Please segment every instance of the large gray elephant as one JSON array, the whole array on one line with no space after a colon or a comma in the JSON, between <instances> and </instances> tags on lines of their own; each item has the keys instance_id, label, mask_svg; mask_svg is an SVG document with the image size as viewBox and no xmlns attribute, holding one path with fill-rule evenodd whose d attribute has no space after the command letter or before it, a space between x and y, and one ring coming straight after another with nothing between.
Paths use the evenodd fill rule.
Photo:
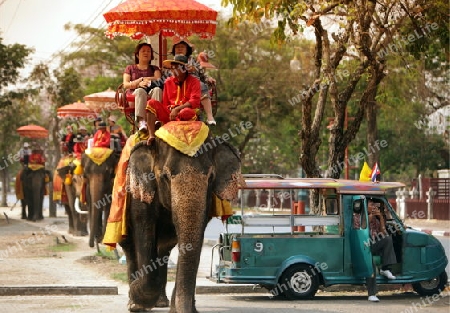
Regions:
<instances>
[{"instance_id":1,"label":"large gray elephant","mask_svg":"<svg viewBox=\"0 0 450 313\"><path fill-rule=\"evenodd\" d=\"M69 223L69 234L76 236L84 236L88 235L87 225L88 215L88 211L80 201L83 182L83 177L73 173L77 165L73 162L73 158L69 158L67 162L59 162L59 166L56 170L57 175L61 178L57 181L63 186L57 186L64 189L66 197L65 196L61 201L65 208ZM65 181L68 174L70 177L69 182ZM56 179L53 180L56 184Z\"/></svg>"},{"instance_id":2,"label":"large gray elephant","mask_svg":"<svg viewBox=\"0 0 450 313\"><path fill-rule=\"evenodd\" d=\"M196 313L194 294L199 263L206 225L210 218L213 197L213 193L222 200L231 200L237 196L239 184L242 180L240 158L237 150L225 142L218 143L209 137L204 144L202 152L193 157L184 154L157 138L150 147L142 142L137 144L131 152L127 173L127 184L130 202L126 211L127 235L120 244L126 254L129 278L129 310L133 312L148 310L156 306L166 281L168 257L171 249L178 243L179 251L176 282L171 301L170 313Z\"/></svg>"},{"instance_id":3,"label":"large gray elephant","mask_svg":"<svg viewBox=\"0 0 450 313\"><path fill-rule=\"evenodd\" d=\"M113 152L109 156L109 157L100 164L95 163L88 154L83 154L81 162L86 183L87 184L86 197L89 214L89 246L94 247L95 243L101 243L105 232L107 220L109 215L111 200L111 196L115 170L119 158L118 154Z\"/></svg>"},{"instance_id":4,"label":"large gray elephant","mask_svg":"<svg viewBox=\"0 0 450 313\"><path fill-rule=\"evenodd\" d=\"M35 221L44 219L43 212L43 203L45 192L46 183L50 181L50 172L44 168L34 170L30 168L24 168L21 173L20 177L22 185L24 198L24 202L28 208L28 212L27 219L30 220Z\"/></svg>"}]
</instances>

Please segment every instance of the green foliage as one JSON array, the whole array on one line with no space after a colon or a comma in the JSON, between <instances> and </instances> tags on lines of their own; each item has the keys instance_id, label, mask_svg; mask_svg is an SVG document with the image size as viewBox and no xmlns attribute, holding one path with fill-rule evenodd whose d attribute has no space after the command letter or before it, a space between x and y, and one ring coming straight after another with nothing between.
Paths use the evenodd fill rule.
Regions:
<instances>
[{"instance_id":1,"label":"green foliage","mask_svg":"<svg viewBox=\"0 0 450 313\"><path fill-rule=\"evenodd\" d=\"M29 97L35 90L28 91L27 89L18 89L16 85L16 89L6 89L6 87L11 86L15 84L19 84L20 73L20 69L23 69L27 61L29 54L33 52L34 49L28 48L24 45L18 44L8 45L2 44L4 38L0 37L0 109L1 109L12 104L14 100L20 100Z\"/></svg>"}]
</instances>

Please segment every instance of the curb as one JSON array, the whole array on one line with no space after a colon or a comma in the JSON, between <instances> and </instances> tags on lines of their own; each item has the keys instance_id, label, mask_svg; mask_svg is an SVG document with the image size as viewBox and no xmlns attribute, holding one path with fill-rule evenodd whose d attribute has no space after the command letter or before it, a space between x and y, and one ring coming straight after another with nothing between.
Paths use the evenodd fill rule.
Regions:
<instances>
[{"instance_id":1,"label":"curb","mask_svg":"<svg viewBox=\"0 0 450 313\"><path fill-rule=\"evenodd\" d=\"M41 295L45 296L50 295L118 295L118 287L104 286L56 286L50 285L46 286L24 286L4 287L0 287L0 296L27 296L34 295L32 296Z\"/></svg>"},{"instance_id":2,"label":"curb","mask_svg":"<svg viewBox=\"0 0 450 313\"><path fill-rule=\"evenodd\" d=\"M450 236L450 232L448 231L440 231L428 229L416 228L412 228L415 230L419 231L435 236Z\"/></svg>"}]
</instances>

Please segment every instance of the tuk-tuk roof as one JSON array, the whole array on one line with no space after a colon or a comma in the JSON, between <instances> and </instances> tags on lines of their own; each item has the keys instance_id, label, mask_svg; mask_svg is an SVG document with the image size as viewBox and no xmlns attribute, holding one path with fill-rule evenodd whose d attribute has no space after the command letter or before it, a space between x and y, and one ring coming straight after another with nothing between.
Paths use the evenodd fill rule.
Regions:
<instances>
[{"instance_id":1,"label":"tuk-tuk roof","mask_svg":"<svg viewBox=\"0 0 450 313\"><path fill-rule=\"evenodd\" d=\"M400 188L405 187L405 184L398 182L363 182L355 180L350 180L327 178L262 178L245 178L246 186L240 187L242 189L317 189L315 188L324 189L335 189L337 193L344 193L349 194L365 192L366 193L384 193L389 189Z\"/></svg>"}]
</instances>

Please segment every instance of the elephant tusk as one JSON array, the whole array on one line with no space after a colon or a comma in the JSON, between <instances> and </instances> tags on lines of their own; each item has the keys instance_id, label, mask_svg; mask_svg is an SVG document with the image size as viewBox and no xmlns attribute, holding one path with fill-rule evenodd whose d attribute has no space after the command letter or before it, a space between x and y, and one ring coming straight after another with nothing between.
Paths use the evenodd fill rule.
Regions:
<instances>
[{"instance_id":1,"label":"elephant tusk","mask_svg":"<svg viewBox=\"0 0 450 313\"><path fill-rule=\"evenodd\" d=\"M81 210L80 206L80 202L79 197L76 197L74 205L74 207L77 213L82 214L88 214L88 211L85 211Z\"/></svg>"}]
</instances>

